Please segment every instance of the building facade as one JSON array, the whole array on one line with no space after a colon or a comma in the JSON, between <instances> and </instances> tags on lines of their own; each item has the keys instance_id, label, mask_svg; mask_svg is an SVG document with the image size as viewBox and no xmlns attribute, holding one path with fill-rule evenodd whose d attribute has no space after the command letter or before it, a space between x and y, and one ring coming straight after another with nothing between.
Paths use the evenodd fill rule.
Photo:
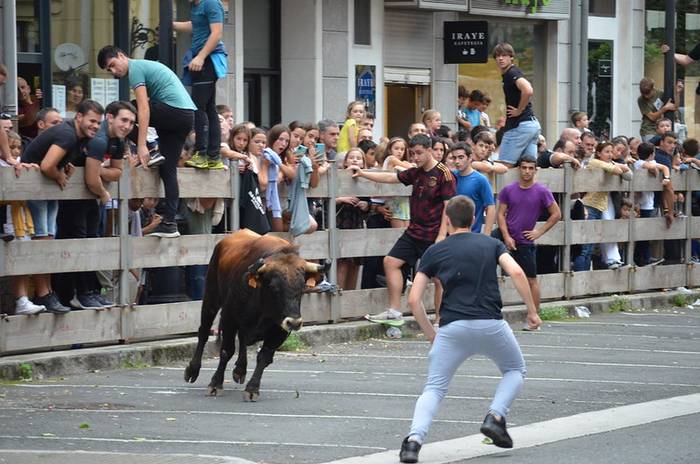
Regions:
<instances>
[{"instance_id":1,"label":"building facade","mask_svg":"<svg viewBox=\"0 0 700 464\"><path fill-rule=\"evenodd\" d=\"M637 100L639 79L650 74L663 88L658 39L663 22L663 0L356 0L224 0L226 15L224 37L229 55L229 75L218 83L218 101L232 106L237 121L250 120L265 127L281 121L317 121L325 117L343 121L348 101L364 99L376 117L375 132L380 135L405 135L409 123L418 119L423 110L433 107L441 112L444 123L456 128L457 86L486 91L494 100L487 111L493 124L505 113L500 74L489 52L498 41L510 41L516 49L517 63L534 85L534 110L550 142L569 124L572 110L587 110L597 133L609 135L637 135L640 122ZM115 83L96 63L96 52L105 44L116 43L137 58L155 58L168 63L179 72L181 57L189 46L189 38L182 34L174 38L168 27L160 27L163 18L187 19L189 6L188 0L1 0L0 15L4 29L0 37L0 60L8 65L11 75L17 74L44 91L45 102L69 114L80 95L107 103L118 96L128 98L128 89ZM443 36L446 22L486 23L487 61L480 63L445 63ZM685 34L678 50L692 49L698 27L697 2L678 1L678 18ZM0 95L5 111L16 112L16 81L11 78ZM700 69L689 68L684 75L686 90L695 89L700 81ZM694 110L696 93L688 90L681 95L686 114Z\"/></svg>"}]
</instances>

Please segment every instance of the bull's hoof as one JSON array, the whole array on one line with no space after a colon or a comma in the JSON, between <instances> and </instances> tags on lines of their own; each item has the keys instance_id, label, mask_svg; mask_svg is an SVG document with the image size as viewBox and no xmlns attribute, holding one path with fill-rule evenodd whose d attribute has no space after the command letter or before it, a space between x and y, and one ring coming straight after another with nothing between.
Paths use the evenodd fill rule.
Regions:
<instances>
[{"instance_id":1,"label":"bull's hoof","mask_svg":"<svg viewBox=\"0 0 700 464\"><path fill-rule=\"evenodd\" d=\"M190 383L194 383L198 377L200 369L200 366L194 366L190 364L185 368L184 379L185 381Z\"/></svg>"},{"instance_id":2,"label":"bull's hoof","mask_svg":"<svg viewBox=\"0 0 700 464\"><path fill-rule=\"evenodd\" d=\"M259 391L257 392L244 391L243 393L244 401L249 402L257 402L259 398Z\"/></svg>"},{"instance_id":3,"label":"bull's hoof","mask_svg":"<svg viewBox=\"0 0 700 464\"><path fill-rule=\"evenodd\" d=\"M242 384L245 382L246 374L246 370L244 369L240 369L235 368L233 371L232 375L234 383Z\"/></svg>"},{"instance_id":4,"label":"bull's hoof","mask_svg":"<svg viewBox=\"0 0 700 464\"><path fill-rule=\"evenodd\" d=\"M210 396L216 396L223 391L223 385L210 385L208 386L207 395Z\"/></svg>"}]
</instances>

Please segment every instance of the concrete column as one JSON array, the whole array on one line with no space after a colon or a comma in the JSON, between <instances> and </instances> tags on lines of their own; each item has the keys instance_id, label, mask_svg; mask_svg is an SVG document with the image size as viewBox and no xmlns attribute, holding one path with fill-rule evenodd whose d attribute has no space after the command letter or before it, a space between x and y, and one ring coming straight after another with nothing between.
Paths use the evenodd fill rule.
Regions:
<instances>
[{"instance_id":1,"label":"concrete column","mask_svg":"<svg viewBox=\"0 0 700 464\"><path fill-rule=\"evenodd\" d=\"M612 118L613 124L611 136L634 133L632 122L634 110L637 106L633 83L633 76L636 72L633 68L633 56L631 52L633 43L632 34L634 20L632 12L633 6L631 1L617 1L616 8L617 34L615 39L613 52L612 105Z\"/></svg>"},{"instance_id":2,"label":"concrete column","mask_svg":"<svg viewBox=\"0 0 700 464\"><path fill-rule=\"evenodd\" d=\"M443 23L446 21L455 21L459 19L458 13L454 12L441 12L433 14L433 36L434 48L432 70L432 83L431 104L432 108L438 110L441 114L444 124L455 130L457 129L455 118L457 107L457 94L458 64L444 64L444 45L443 38L444 30Z\"/></svg>"},{"instance_id":3,"label":"concrete column","mask_svg":"<svg viewBox=\"0 0 700 464\"><path fill-rule=\"evenodd\" d=\"M236 123L242 122L244 117L243 104L243 78L244 74L243 51L243 0L229 0L229 10L228 21L224 23L223 32L224 30L223 39L228 55L228 73L226 77L218 80L217 85L217 104L225 104L231 107L234 115L234 119Z\"/></svg>"},{"instance_id":4,"label":"concrete column","mask_svg":"<svg viewBox=\"0 0 700 464\"><path fill-rule=\"evenodd\" d=\"M550 120L546 124L546 131L543 126L543 131L550 147L556 142L562 130L570 125L569 118L569 108L572 90L571 68L568 63L571 58L570 27L570 20L552 22L549 26L549 39L552 45L552 53L548 55L547 61L555 60L556 64L549 68L557 76L548 76L553 82L556 78L556 99L547 102L548 114ZM548 84L548 98L550 87Z\"/></svg>"},{"instance_id":5,"label":"concrete column","mask_svg":"<svg viewBox=\"0 0 700 464\"><path fill-rule=\"evenodd\" d=\"M298 0L294 2L281 2L281 113L282 121L287 123L293 120L316 122L322 118L323 110L322 93L318 91L322 86L323 81L322 66L322 0Z\"/></svg>"},{"instance_id":6,"label":"concrete column","mask_svg":"<svg viewBox=\"0 0 700 464\"><path fill-rule=\"evenodd\" d=\"M631 94L632 98L627 102L630 107L630 127L629 131L621 133L638 136L641 123L641 114L638 108L637 101L639 94L639 82L644 76L644 54L645 32L645 18L644 14L645 4L644 0L632 0L632 10L631 8L632 20L631 26L633 32L630 34L632 42L631 47L631 56L632 60L630 68L630 78Z\"/></svg>"},{"instance_id":7,"label":"concrete column","mask_svg":"<svg viewBox=\"0 0 700 464\"><path fill-rule=\"evenodd\" d=\"M0 24L2 24L2 33L0 33L0 61L7 67L8 75L7 81L0 89L2 96L0 100L3 106L0 110L13 114L17 114L17 55L16 32L16 12L14 0L3 0L1 4L2 10L0 10Z\"/></svg>"},{"instance_id":8,"label":"concrete column","mask_svg":"<svg viewBox=\"0 0 700 464\"><path fill-rule=\"evenodd\" d=\"M322 95L322 116L340 121L344 121L347 103L349 103L347 99L350 73L348 67L349 60L348 56L349 52L348 1L344 0L323 0L322 7L322 54L323 58L322 67L323 90Z\"/></svg>"},{"instance_id":9,"label":"concrete column","mask_svg":"<svg viewBox=\"0 0 700 464\"><path fill-rule=\"evenodd\" d=\"M548 21L546 25L542 26L545 46L545 51L541 54L545 71L544 78L540 84L539 89L542 94L542 98L538 98L539 102L537 116L541 125L542 133L546 138L551 148L560 134L559 122L560 118L567 119L568 111L561 115L559 113L559 103L563 98L565 102L569 101L567 93L561 94L561 89L559 85L550 85L549 82L559 82L562 69L571 69L567 62L559 60L559 21Z\"/></svg>"}]
</instances>

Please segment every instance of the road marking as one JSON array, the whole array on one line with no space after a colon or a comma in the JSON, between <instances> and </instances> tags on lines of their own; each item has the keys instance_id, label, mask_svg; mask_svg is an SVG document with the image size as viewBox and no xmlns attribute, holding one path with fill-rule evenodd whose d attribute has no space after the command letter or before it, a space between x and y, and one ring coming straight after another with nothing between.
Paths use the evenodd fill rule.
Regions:
<instances>
[{"instance_id":1,"label":"road marking","mask_svg":"<svg viewBox=\"0 0 700 464\"><path fill-rule=\"evenodd\" d=\"M393 376L404 377L420 377L426 375L422 373L389 372L365 371L329 370L294 369L266 369L264 373L277 373L288 374L286 373L315 375L326 374L349 375L369 375L389 377ZM664 386L684 387L699 388L700 384L670 383L615 380L593 379L574 379L542 377L535 377L527 376L527 381L561 382L574 383L578 382L583 383L595 383L629 385ZM460 378L489 379L501 380L502 376L491 376L467 374L461 374L457 373L453 377ZM175 370L182 370L180 368L156 366L152 369ZM202 367L200 371L215 371L215 368L210 368Z\"/></svg>"},{"instance_id":2,"label":"road marking","mask_svg":"<svg viewBox=\"0 0 700 464\"><path fill-rule=\"evenodd\" d=\"M360 449L369 450L385 450L385 447L353 445L349 445L330 443L307 443L285 442L263 441L246 441L224 440L191 440L177 439L139 438L126 438L86 437L35 436L9 435L0 435L0 439L7 439L59 441L87 441L92 442L135 443L159 443L205 445L213 444L218 445L249 445L272 446L293 446L306 447Z\"/></svg>"},{"instance_id":3,"label":"road marking","mask_svg":"<svg viewBox=\"0 0 700 464\"><path fill-rule=\"evenodd\" d=\"M685 312L676 311L674 312L622 312L619 314L626 316L653 316L676 317L685 317L689 318L694 319L700 318L700 314L691 313ZM686 311L690 311L687 308Z\"/></svg>"},{"instance_id":4,"label":"road marking","mask_svg":"<svg viewBox=\"0 0 700 464\"><path fill-rule=\"evenodd\" d=\"M552 364L569 364L599 366L605 366L659 368L690 370L700 370L700 366L688 366L655 364L617 363L608 363L589 361L568 361L548 359L542 360L536 360L530 359L535 354L529 353L523 353L529 363ZM427 356L384 355L380 354L350 354L346 355L334 353L316 353L312 354L294 353L285 353L284 355L288 357L325 357L329 358L334 357L368 359L417 360L427 359ZM622 349L619 351L632 351L651 352L671 354L685 354L700 355L700 352L676 352L670 351L666 352L659 350L644 350ZM607 349L595 347L568 347L577 350L583 350L587 349L605 351L615 351L614 348ZM470 358L470 362L478 361L492 363L492 361L482 356L475 356ZM561 348L553 346L529 346L521 345L521 347L548 348L546 349Z\"/></svg>"},{"instance_id":5,"label":"road marking","mask_svg":"<svg viewBox=\"0 0 700 464\"><path fill-rule=\"evenodd\" d=\"M44 388L102 389L135 390L155 390L151 393L157 394L172 395L182 394L186 391L203 391L203 387L174 387L152 386L117 385L88 385L66 384L16 384L9 387L24 388L33 388L37 389ZM264 389L262 393L270 393L312 395L351 396L383 397L394 398L392 397L417 399L420 395L416 394L369 392L361 392L301 390L269 389ZM625 402L563 399L560 403L600 404L603 405L624 405ZM457 400L465 400L488 401L492 401L492 396L466 396L446 395L444 399ZM528 402L536 402L551 403L552 398L530 398L522 397L521 400ZM239 391L230 389L227 391Z\"/></svg>"},{"instance_id":6,"label":"road marking","mask_svg":"<svg viewBox=\"0 0 700 464\"><path fill-rule=\"evenodd\" d=\"M601 410L510 428L509 432L516 446L512 451L482 444L483 435L478 434L450 440L424 444L420 454L420 462L424 464L439 464L465 460L477 457L508 452L514 454L517 450L621 429L643 425L659 421L700 413L700 394L688 395ZM399 450L390 450L384 452L332 461L324 464L379 464L396 462Z\"/></svg>"},{"instance_id":7,"label":"road marking","mask_svg":"<svg viewBox=\"0 0 700 464\"><path fill-rule=\"evenodd\" d=\"M96 461L100 457L106 456L123 458L123 462L145 462L146 458L150 462L173 462L174 458L185 460L185 462L204 462L204 460L211 464L256 464L252 461L246 460L241 458L200 454L151 454L120 452L98 451L72 450L52 450L4 449L0 449L0 457L10 455L36 455L37 461L44 462L52 462L48 460L54 455L58 456L63 455L67 456L64 462L70 462L74 458L81 456L86 456L93 457Z\"/></svg>"},{"instance_id":8,"label":"road marking","mask_svg":"<svg viewBox=\"0 0 700 464\"><path fill-rule=\"evenodd\" d=\"M646 327L657 328L661 327L666 328L679 328L688 329L688 325L653 324L633 323L619 322L608 322L588 321L578 320L574 322L560 321L546 321L547 324L572 326L589 325L619 326L630 327Z\"/></svg>"},{"instance_id":9,"label":"road marking","mask_svg":"<svg viewBox=\"0 0 700 464\"><path fill-rule=\"evenodd\" d=\"M295 419L315 419L375 421L397 421L410 422L412 418L373 416L345 415L292 414L270 413L257 413L225 411L165 410L135 409L101 409L79 408L65 408L55 407L51 408L37 407L0 407L0 411L45 412L58 413L56 412L73 413L124 414L160 414L175 415L179 414L188 415L227 416L256 417L290 418ZM442 419L434 422L439 422L453 424L477 424L481 422L461 420Z\"/></svg>"}]
</instances>

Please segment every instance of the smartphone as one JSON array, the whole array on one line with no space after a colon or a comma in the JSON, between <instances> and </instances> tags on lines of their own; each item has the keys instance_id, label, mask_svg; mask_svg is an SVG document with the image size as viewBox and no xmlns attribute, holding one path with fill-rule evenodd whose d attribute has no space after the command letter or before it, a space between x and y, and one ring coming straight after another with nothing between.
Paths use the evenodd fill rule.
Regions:
<instances>
[{"instance_id":1,"label":"smartphone","mask_svg":"<svg viewBox=\"0 0 700 464\"><path fill-rule=\"evenodd\" d=\"M325 153L325 144L321 143L316 143L315 146L316 152L319 153Z\"/></svg>"},{"instance_id":2,"label":"smartphone","mask_svg":"<svg viewBox=\"0 0 700 464\"><path fill-rule=\"evenodd\" d=\"M300 145L295 149L294 153L300 155L304 155L308 153L308 149L307 147L303 145Z\"/></svg>"}]
</instances>

